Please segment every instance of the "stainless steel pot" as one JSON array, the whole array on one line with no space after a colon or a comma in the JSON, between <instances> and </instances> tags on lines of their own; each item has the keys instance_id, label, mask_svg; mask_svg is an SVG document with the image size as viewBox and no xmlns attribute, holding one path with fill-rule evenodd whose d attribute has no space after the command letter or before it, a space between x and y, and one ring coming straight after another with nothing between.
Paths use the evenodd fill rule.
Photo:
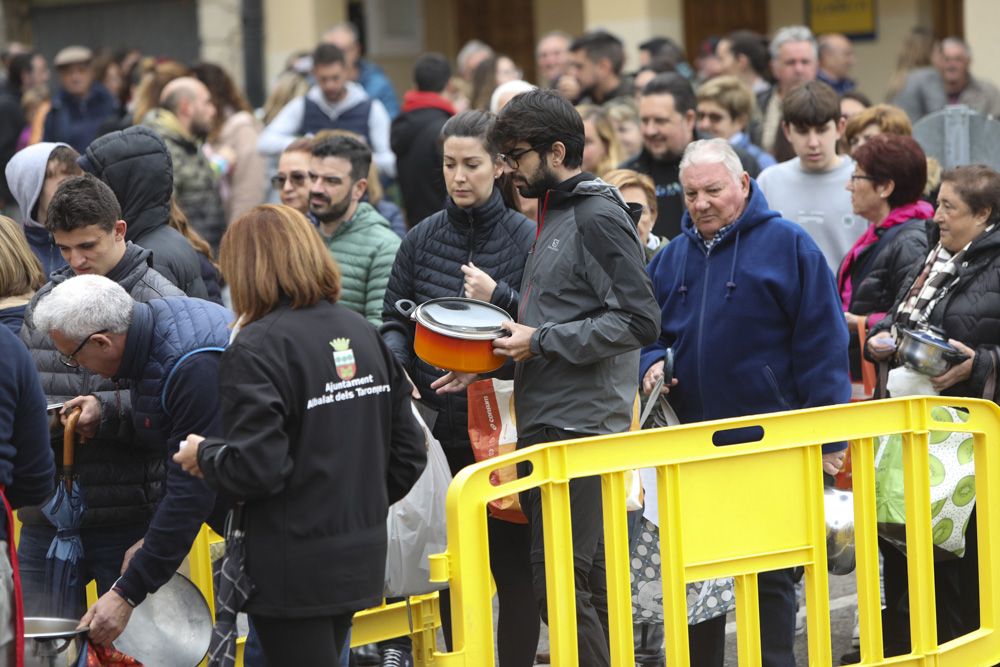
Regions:
<instances>
[{"instance_id":1,"label":"stainless steel pot","mask_svg":"<svg viewBox=\"0 0 1000 667\"><path fill-rule=\"evenodd\" d=\"M77 628L80 621L73 619L26 617L24 621L25 636L24 641L24 667L70 667L75 666L84 647L89 627Z\"/></svg>"},{"instance_id":2,"label":"stainless steel pot","mask_svg":"<svg viewBox=\"0 0 1000 667\"><path fill-rule=\"evenodd\" d=\"M830 573L839 575L850 574L855 568L855 548L853 492L831 488L826 488L824 494L825 520L826 524L828 569Z\"/></svg>"},{"instance_id":3,"label":"stainless steel pot","mask_svg":"<svg viewBox=\"0 0 1000 667\"><path fill-rule=\"evenodd\" d=\"M933 377L939 376L945 372L952 366L966 360L967 356L951 345L939 330L932 329L926 330L916 330L900 329L901 339L896 355L900 363L917 372Z\"/></svg>"},{"instance_id":4,"label":"stainless steel pot","mask_svg":"<svg viewBox=\"0 0 1000 667\"><path fill-rule=\"evenodd\" d=\"M115 648L135 658L145 664L160 667L194 667L202 661L208 650L212 632L212 619L210 610L200 590L188 578L176 573L169 581L135 608L124 631L113 643Z\"/></svg>"}]
</instances>

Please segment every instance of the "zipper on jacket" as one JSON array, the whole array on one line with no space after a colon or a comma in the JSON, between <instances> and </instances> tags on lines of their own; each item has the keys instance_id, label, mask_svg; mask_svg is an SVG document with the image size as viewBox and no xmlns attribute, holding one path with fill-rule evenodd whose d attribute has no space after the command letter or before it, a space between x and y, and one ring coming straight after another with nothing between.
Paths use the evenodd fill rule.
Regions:
<instances>
[{"instance_id":1,"label":"zipper on jacket","mask_svg":"<svg viewBox=\"0 0 1000 667\"><path fill-rule=\"evenodd\" d=\"M698 386L698 391L699 401L702 412L702 419L705 419L705 405L703 383L702 361L704 357L702 349L705 309L706 305L710 271L710 256L713 248L708 248L705 252L706 261L705 266L703 289L702 297L700 307L697 340L696 348L697 352Z\"/></svg>"},{"instance_id":2,"label":"zipper on jacket","mask_svg":"<svg viewBox=\"0 0 1000 667\"><path fill-rule=\"evenodd\" d=\"M545 195L542 206L539 210L539 219L536 228L536 237L529 252L528 262L531 261L531 276L520 300L518 315L518 323L523 321L522 315L527 305L533 285L535 250L544 223L544 219L547 209L548 201L551 190L548 190ZM525 270L529 269L526 262Z\"/></svg>"}]
</instances>

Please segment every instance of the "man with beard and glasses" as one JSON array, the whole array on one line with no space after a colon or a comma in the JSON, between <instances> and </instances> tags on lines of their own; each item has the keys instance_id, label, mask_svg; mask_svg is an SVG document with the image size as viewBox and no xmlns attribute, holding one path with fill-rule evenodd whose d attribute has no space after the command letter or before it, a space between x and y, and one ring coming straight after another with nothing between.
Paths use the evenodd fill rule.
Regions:
<instances>
[{"instance_id":1,"label":"man with beard and glasses","mask_svg":"<svg viewBox=\"0 0 1000 667\"><path fill-rule=\"evenodd\" d=\"M207 87L197 79L190 77L181 77L165 85L160 98L160 107L154 110L153 117L146 123L162 137L169 151L173 167L174 194L192 226L207 240L216 252L227 225L218 183L218 174L201 148L211 128L216 112Z\"/></svg>"},{"instance_id":2,"label":"man with beard and glasses","mask_svg":"<svg viewBox=\"0 0 1000 667\"><path fill-rule=\"evenodd\" d=\"M582 119L570 103L554 91L533 90L514 97L502 110L489 137L523 198L539 198L539 229L523 273L517 321L502 324L512 335L494 341L495 353L515 359L514 389L519 449L540 443L628 431L638 388L639 349L655 341L660 314L645 272L644 252L636 228L639 210L631 211L616 188L581 170L585 134ZM569 486L574 560L579 664L594 667L609 666L607 603L600 477L572 479ZM530 526L530 556L534 589L542 618L548 623L540 488L523 491L520 500ZM474 376L450 373L431 385L443 392L463 391Z\"/></svg>"},{"instance_id":3,"label":"man with beard and glasses","mask_svg":"<svg viewBox=\"0 0 1000 667\"><path fill-rule=\"evenodd\" d=\"M327 248L341 269L341 291L339 303L361 314L376 326L382 325L381 315L384 293L401 239L371 204L362 201L367 189L367 177L373 153L361 139L350 136L332 136L316 141L312 146L309 176L311 183L308 211L318 224L318 230Z\"/></svg>"}]
</instances>

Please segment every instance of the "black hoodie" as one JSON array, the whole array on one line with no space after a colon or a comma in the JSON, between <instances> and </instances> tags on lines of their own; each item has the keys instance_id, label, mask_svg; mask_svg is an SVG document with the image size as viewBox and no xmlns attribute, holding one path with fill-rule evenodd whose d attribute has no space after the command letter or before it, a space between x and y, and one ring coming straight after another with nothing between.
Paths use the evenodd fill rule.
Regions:
<instances>
[{"instance_id":1,"label":"black hoodie","mask_svg":"<svg viewBox=\"0 0 1000 667\"><path fill-rule=\"evenodd\" d=\"M173 182L171 158L163 141L152 129L136 126L100 137L92 142L77 162L83 170L96 176L112 188L121 206L123 218L127 224L126 239L153 252L153 267L190 297L208 298L197 253L183 235L168 225Z\"/></svg>"}]
</instances>

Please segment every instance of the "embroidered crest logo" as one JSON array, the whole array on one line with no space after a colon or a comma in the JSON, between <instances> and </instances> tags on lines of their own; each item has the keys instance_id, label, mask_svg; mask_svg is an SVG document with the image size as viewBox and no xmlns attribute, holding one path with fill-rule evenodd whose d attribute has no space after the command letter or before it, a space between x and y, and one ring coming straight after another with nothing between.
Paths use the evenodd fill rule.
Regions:
<instances>
[{"instance_id":1,"label":"embroidered crest logo","mask_svg":"<svg viewBox=\"0 0 1000 667\"><path fill-rule=\"evenodd\" d=\"M350 380L354 378L357 370L355 359L353 352L350 348L350 339L346 338L334 338L329 344L334 349L333 356L338 376L343 380Z\"/></svg>"}]
</instances>

